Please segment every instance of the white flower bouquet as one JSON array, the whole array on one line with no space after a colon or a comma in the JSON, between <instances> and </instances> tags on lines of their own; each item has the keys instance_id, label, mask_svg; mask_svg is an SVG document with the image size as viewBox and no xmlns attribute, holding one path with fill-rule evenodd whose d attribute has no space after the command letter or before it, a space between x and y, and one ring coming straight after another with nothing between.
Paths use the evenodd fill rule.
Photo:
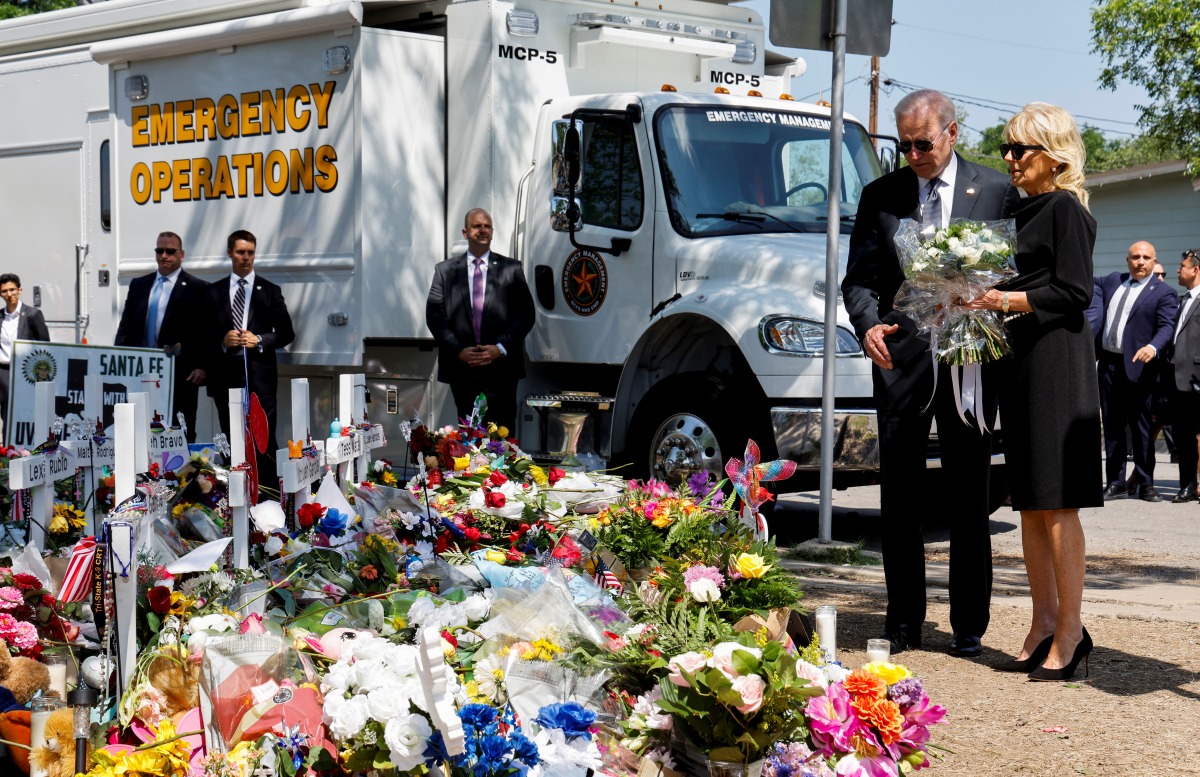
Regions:
<instances>
[{"instance_id":1,"label":"white flower bouquet","mask_svg":"<svg viewBox=\"0 0 1200 777\"><path fill-rule=\"evenodd\" d=\"M1016 274L1013 258L1015 251L1015 222L1011 220L981 222L953 218L948 226L930 234L915 220L903 220L895 236L896 251L901 258L906 279L896 294L894 308L909 315L921 331L927 333L938 361L955 365L980 364L998 359L1010 352L1002 316L994 311L967 310L959 306Z\"/></svg>"}]
</instances>

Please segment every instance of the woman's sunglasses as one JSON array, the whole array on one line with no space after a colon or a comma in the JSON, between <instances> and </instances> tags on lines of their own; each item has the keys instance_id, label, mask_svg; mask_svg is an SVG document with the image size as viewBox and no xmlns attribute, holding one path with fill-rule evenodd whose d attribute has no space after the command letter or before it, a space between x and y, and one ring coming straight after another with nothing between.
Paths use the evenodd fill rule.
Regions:
<instances>
[{"instance_id":1,"label":"woman's sunglasses","mask_svg":"<svg viewBox=\"0 0 1200 777\"><path fill-rule=\"evenodd\" d=\"M1021 160L1027 151L1046 151L1045 147L1041 145L1030 145L1019 143L1003 143L999 146L1002 157L1007 155L1011 152L1012 158L1017 161Z\"/></svg>"}]
</instances>

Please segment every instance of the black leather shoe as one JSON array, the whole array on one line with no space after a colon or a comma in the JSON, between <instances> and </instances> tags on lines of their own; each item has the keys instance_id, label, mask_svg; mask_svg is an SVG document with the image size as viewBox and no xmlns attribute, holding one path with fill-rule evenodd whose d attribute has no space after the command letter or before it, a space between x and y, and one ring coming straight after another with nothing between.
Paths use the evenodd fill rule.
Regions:
<instances>
[{"instance_id":1,"label":"black leather shoe","mask_svg":"<svg viewBox=\"0 0 1200 777\"><path fill-rule=\"evenodd\" d=\"M1123 499L1127 497L1127 486L1123 483L1112 483L1103 491L1103 497L1106 501L1118 499Z\"/></svg>"},{"instance_id":2,"label":"black leather shoe","mask_svg":"<svg viewBox=\"0 0 1200 777\"><path fill-rule=\"evenodd\" d=\"M909 649L921 649L921 639L918 632L915 636L906 629L902 627L885 633L881 637L890 641L892 655L897 654Z\"/></svg>"},{"instance_id":3,"label":"black leather shoe","mask_svg":"<svg viewBox=\"0 0 1200 777\"><path fill-rule=\"evenodd\" d=\"M1158 494L1154 486L1150 485L1141 486L1134 492L1133 496L1143 501L1152 502L1159 502L1163 501L1162 497Z\"/></svg>"},{"instance_id":4,"label":"black leather shoe","mask_svg":"<svg viewBox=\"0 0 1200 777\"><path fill-rule=\"evenodd\" d=\"M1171 500L1172 503L1179 504L1197 500L1198 499L1196 485L1192 484L1191 486L1181 488Z\"/></svg>"},{"instance_id":5,"label":"black leather shoe","mask_svg":"<svg viewBox=\"0 0 1200 777\"><path fill-rule=\"evenodd\" d=\"M952 637L948 647L948 654L952 656L971 658L980 656L982 652L981 638L977 636L973 636L961 635L956 633Z\"/></svg>"}]
</instances>

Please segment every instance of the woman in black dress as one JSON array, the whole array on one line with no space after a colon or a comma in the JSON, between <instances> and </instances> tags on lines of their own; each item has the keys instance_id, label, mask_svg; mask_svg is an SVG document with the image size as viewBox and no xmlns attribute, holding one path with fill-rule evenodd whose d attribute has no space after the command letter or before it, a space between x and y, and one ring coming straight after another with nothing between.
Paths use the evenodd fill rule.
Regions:
<instances>
[{"instance_id":1,"label":"woman in black dress","mask_svg":"<svg viewBox=\"0 0 1200 777\"><path fill-rule=\"evenodd\" d=\"M1092 255L1097 225L1088 211L1084 177L1085 148L1074 120L1065 110L1043 103L1031 103L1007 122L1002 150L1013 184L1026 194L1014 211L1017 227L1017 276L969 303L966 307L1001 311L1005 315L1014 352L1000 388L1000 411L1013 508L1020 511L1024 555L1033 603L1033 621L1019 656L1000 668L1010 671L1026 671L1033 680L1068 680L1093 647L1080 618L1085 568L1085 543L1078 508L1102 506L1101 426L1093 334L1085 316L1093 291Z\"/></svg>"}]
</instances>

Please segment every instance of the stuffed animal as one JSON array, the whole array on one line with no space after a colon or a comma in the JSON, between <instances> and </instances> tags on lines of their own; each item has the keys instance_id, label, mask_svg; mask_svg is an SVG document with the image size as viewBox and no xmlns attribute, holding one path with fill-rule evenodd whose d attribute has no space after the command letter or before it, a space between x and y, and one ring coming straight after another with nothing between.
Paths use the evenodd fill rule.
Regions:
<instances>
[{"instance_id":1,"label":"stuffed animal","mask_svg":"<svg viewBox=\"0 0 1200 777\"><path fill-rule=\"evenodd\" d=\"M40 691L46 695L58 696L56 692L49 691L50 679L48 669L38 661L28 658L11 656L6 643L0 639L0 739L28 746L31 740L30 727L30 713L26 708L29 701ZM11 760L28 775L30 750L21 747L9 747Z\"/></svg>"},{"instance_id":2,"label":"stuffed animal","mask_svg":"<svg viewBox=\"0 0 1200 777\"><path fill-rule=\"evenodd\" d=\"M52 712L47 720L45 730L45 744L33 750L29 757L30 763L39 769L49 777L72 777L76 774L75 767L75 753L76 743L73 725L74 710L70 707L62 707ZM87 745L88 759L86 768L91 769L91 745L90 740Z\"/></svg>"},{"instance_id":3,"label":"stuffed animal","mask_svg":"<svg viewBox=\"0 0 1200 777\"><path fill-rule=\"evenodd\" d=\"M147 666L147 678L150 684L163 695L163 714L168 717L174 717L200 705L199 685L200 675L200 662L188 660L186 652L180 657L170 655L165 649Z\"/></svg>"}]
</instances>

